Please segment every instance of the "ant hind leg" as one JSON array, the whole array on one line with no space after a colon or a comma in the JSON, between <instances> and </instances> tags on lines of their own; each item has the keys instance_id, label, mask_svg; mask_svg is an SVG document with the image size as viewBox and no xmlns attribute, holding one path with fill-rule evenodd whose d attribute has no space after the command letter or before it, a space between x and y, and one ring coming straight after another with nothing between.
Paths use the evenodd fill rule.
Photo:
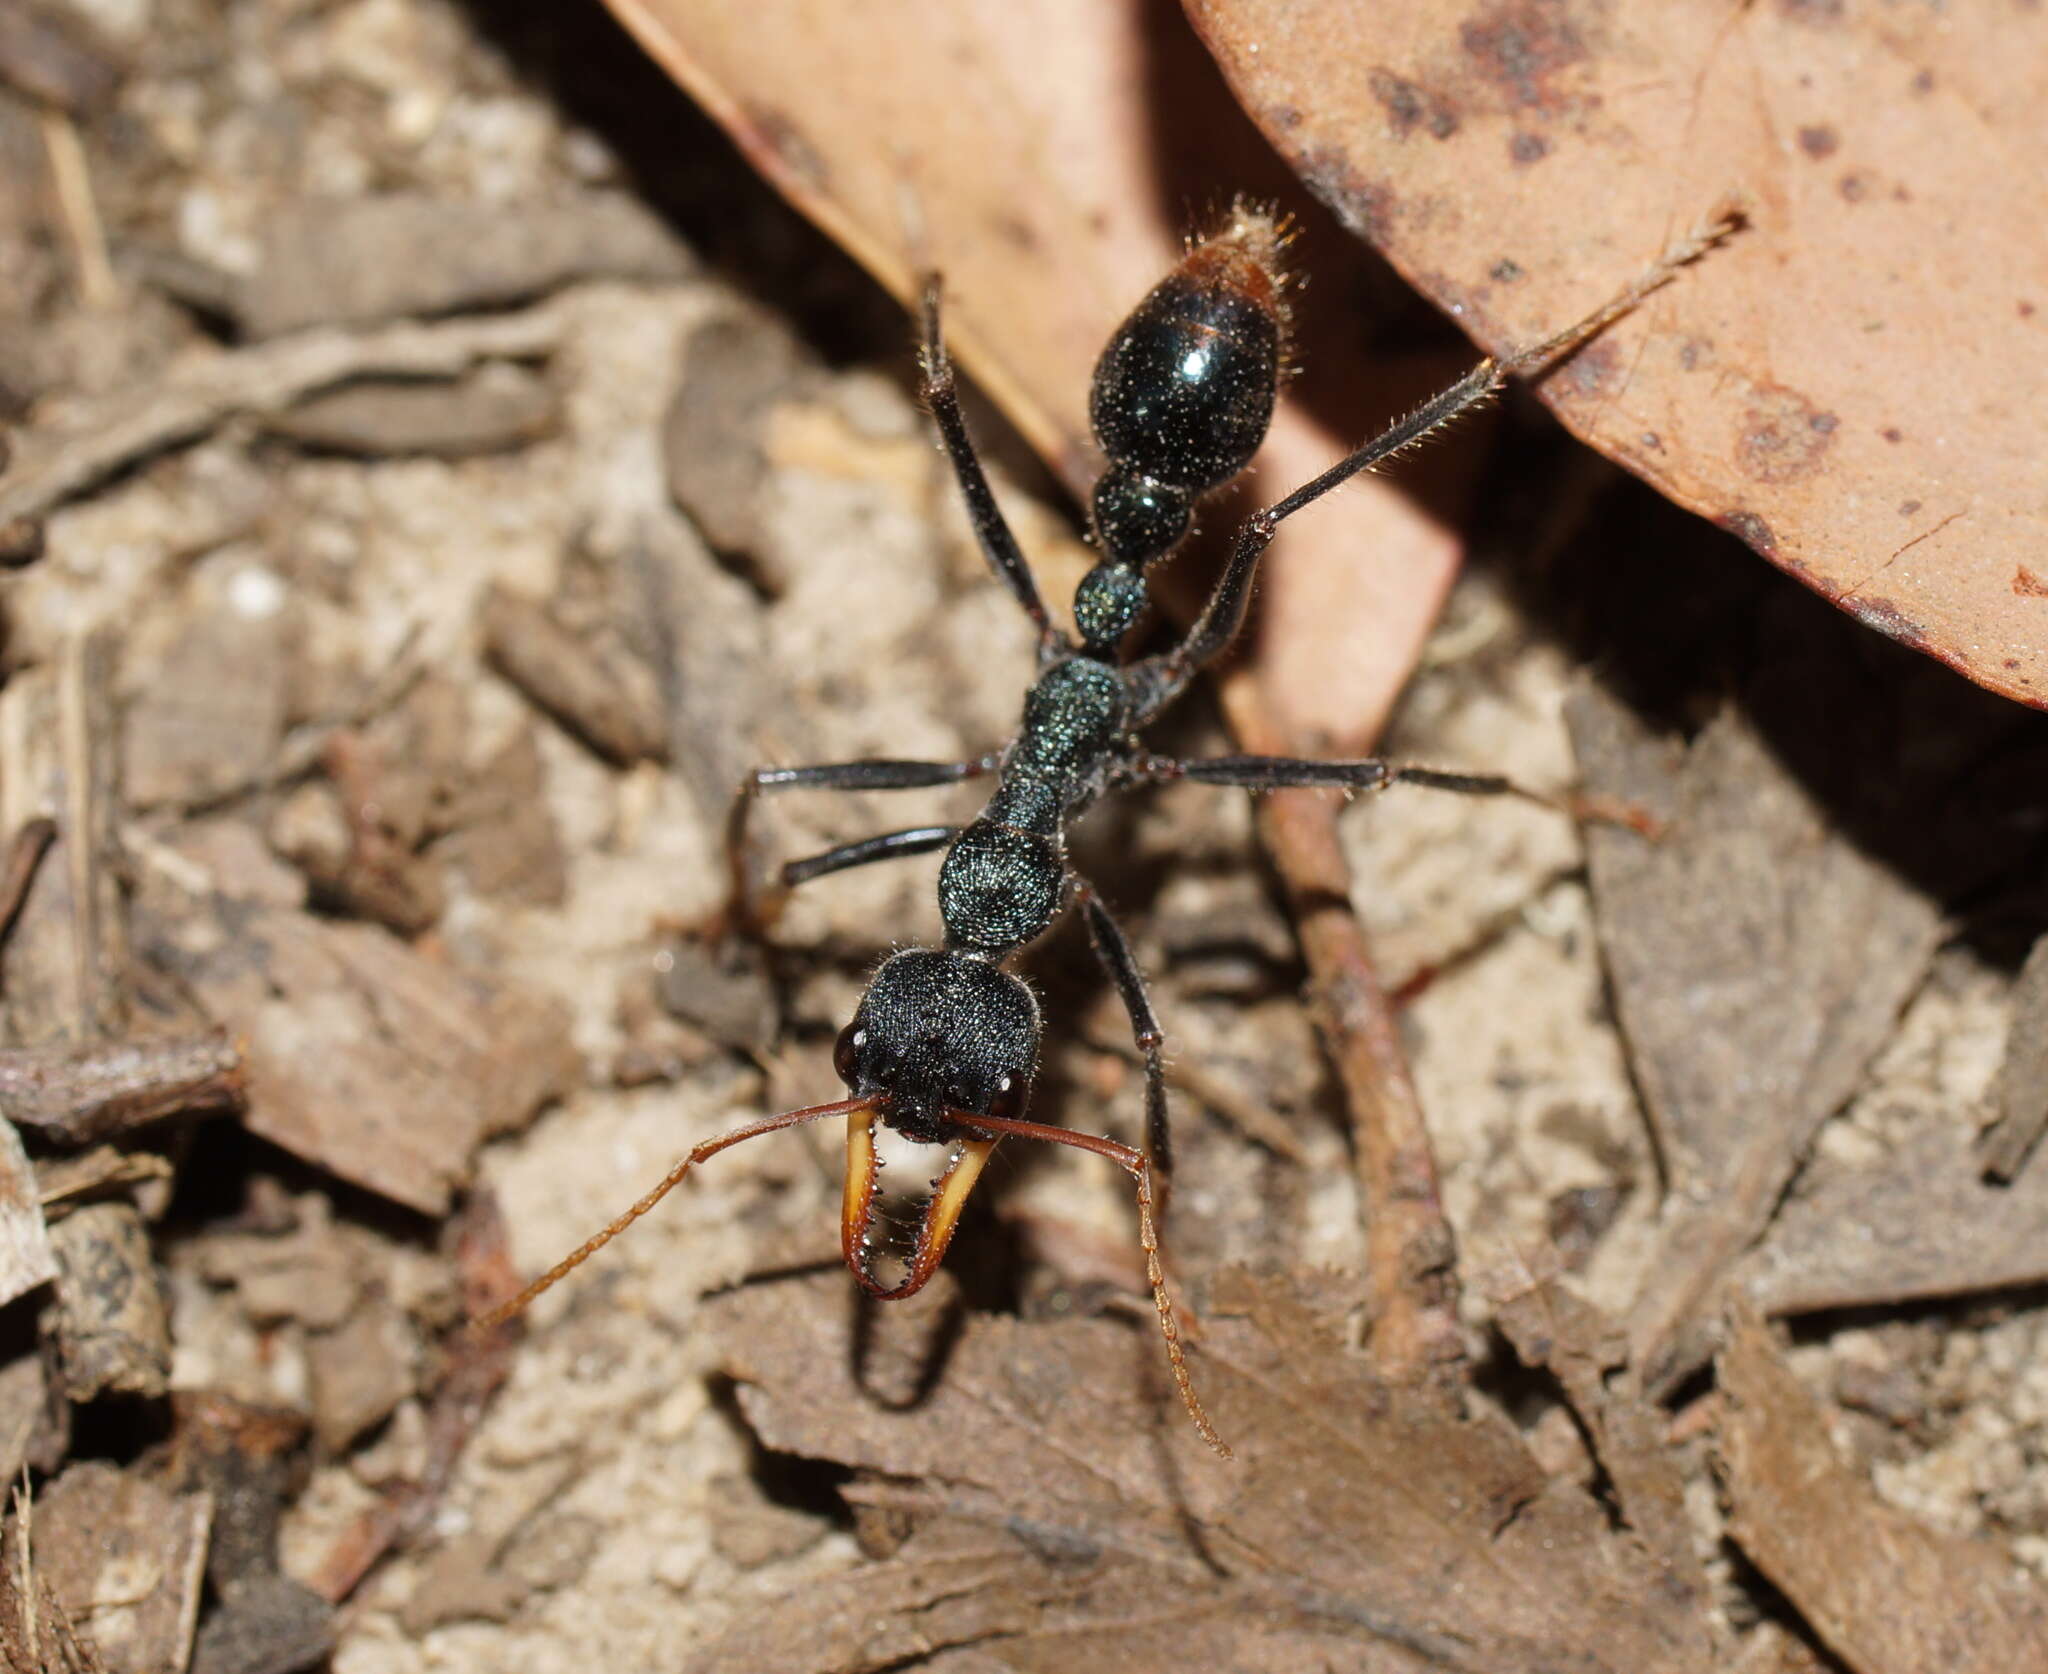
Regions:
<instances>
[{"instance_id":1,"label":"ant hind leg","mask_svg":"<svg viewBox=\"0 0 2048 1674\"><path fill-rule=\"evenodd\" d=\"M1145 1112L1144 1151L1151 1164L1156 1188L1156 1211L1163 1224L1171 1193L1173 1162L1162 1048L1164 1040L1134 953L1121 928L1101 902L1092 885L1077 880L1075 897L1082 909L1093 949L1115 984L1130 1019L1134 1042L1143 1058L1145 1077Z\"/></svg>"},{"instance_id":2,"label":"ant hind leg","mask_svg":"<svg viewBox=\"0 0 2048 1674\"><path fill-rule=\"evenodd\" d=\"M1065 638L1051 620L1028 564L996 502L960 407L952 365L946 350L941 327L942 282L934 272L925 277L922 294L921 395L934 420L950 462L980 548L995 573L1002 580L1040 632L1041 657L1062 647Z\"/></svg>"}]
</instances>

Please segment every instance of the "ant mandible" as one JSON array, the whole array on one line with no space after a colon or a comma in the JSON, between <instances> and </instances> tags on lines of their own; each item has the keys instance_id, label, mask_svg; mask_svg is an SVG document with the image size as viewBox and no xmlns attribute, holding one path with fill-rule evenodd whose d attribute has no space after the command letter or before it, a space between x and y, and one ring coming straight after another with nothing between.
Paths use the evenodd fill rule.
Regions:
<instances>
[{"instance_id":1,"label":"ant mandible","mask_svg":"<svg viewBox=\"0 0 2048 1674\"><path fill-rule=\"evenodd\" d=\"M849 1119L841 1236L846 1266L869 1295L888 1301L916 1294L940 1264L970 1190L1001 1137L1039 1140L1089 1151L1117 1163L1135 1182L1141 1248L1176 1387L1201 1436L1221 1457L1231 1457L1192 1386L1158 1238L1172 1170L1161 1032L1130 944L1093 888L1066 861L1066 826L1108 791L1177 780L1260 791L1299 786L1371 792L1401 782L1468 794L1518 794L1509 780L1388 763L1240 756L1184 761L1147 753L1138 736L1238 634L1260 558L1282 521L1494 396L1511 378L1541 371L1625 313L1720 238L1725 220L1685 239L1598 310L1530 350L1486 361L1333 467L1245 521L1201 615L1169 650L1128 661L1121 648L1150 602L1145 572L1182 543L1197 499L1241 473L1267 433L1286 351L1288 313L1279 258L1287 236L1273 213L1239 203L1222 229L1197 243L1113 334L1094 371L1091 426L1108 464L1092 489L1091 525L1099 561L1078 585L1072 609L1079 642L1055 625L993 495L963 419L940 327L940 279L928 276L922 294L921 388L985 557L1039 631L1038 668L1016 737L1005 749L958 763L887 760L756 770L737 797L728 835L741 920L751 921L744 857L745 814L759 793L799 788L872 791L939 786L994 774L997 785L982 814L966 826L919 826L847 844L782 868L783 889L870 862L946 849L937 887L945 944L896 952L877 968L833 1055L850 1097L772 1116L699 1144L631 1208L481 1323L509 1318L653 1207L693 1168L736 1143L829 1117ZM1041 1017L1032 989L1006 966L1048 930L1069 904L1080 907L1093 945L1124 1004L1144 1066L1144 1147L1022 1119L1040 1053ZM875 1249L882 1167L877 1133L945 1150L898 1277L885 1283Z\"/></svg>"}]
</instances>

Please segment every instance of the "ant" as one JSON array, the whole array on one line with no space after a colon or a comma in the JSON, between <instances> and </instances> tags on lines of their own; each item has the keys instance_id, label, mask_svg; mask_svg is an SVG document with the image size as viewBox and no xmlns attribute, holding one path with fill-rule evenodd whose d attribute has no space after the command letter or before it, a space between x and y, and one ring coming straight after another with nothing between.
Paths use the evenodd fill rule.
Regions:
<instances>
[{"instance_id":1,"label":"ant","mask_svg":"<svg viewBox=\"0 0 2048 1674\"><path fill-rule=\"evenodd\" d=\"M883 760L756 770L740 789L727 832L738 917L757 926L743 857L746 813L760 793L801 788L872 791L941 786L992 775L997 784L982 814L966 826L918 826L850 843L782 867L782 893L817 877L882 860L946 850L937 885L945 944L896 952L877 967L833 1057L851 1096L758 1120L696 1146L641 1200L482 1322L507 1319L651 1209L696 1166L742 1141L834 1116L849 1119L841 1237L846 1265L869 1296L895 1301L920 1291L940 1265L971 1187L1004 1136L1069 1146L1110 1159L1132 1177L1148 1280L1178 1393L1201 1436L1220 1457L1232 1456L1193 1389L1158 1237L1172 1174L1161 1031L1130 943L1092 886L1067 864L1066 826L1107 792L1178 780L1261 791L1296 786L1375 792L1399 782L1472 795L1527 794L1506 779L1390 763L1237 756L1185 761L1147 753L1138 736L1238 634L1261 556L1283 521L1496 395L1511 378L1540 372L1605 328L1718 241L1729 221L1691 235L1595 312L1531 349L1480 364L1354 453L1241 524L1222 574L1195 623L1166 651L1130 660L1122 647L1150 603L1146 570L1175 551L1191 527L1194 503L1244 470L1267 432L1285 359L1289 316L1280 256L1288 235L1275 214L1239 203L1221 230L1197 242L1113 334L1093 373L1091 429L1108 463L1092 489L1090 519L1099 562L1079 583L1072 607L1078 642L1055 624L993 495L962 415L940 325L941 281L929 275L922 286L921 389L987 561L1038 630L1038 667L1016 736L1005 749L959 762ZM1123 1001L1144 1067L1143 1148L1023 1118L1039 1055L1041 1016L1031 988L1006 967L1073 905L1081 909L1093 947ZM888 1283L875 1266L883 1158L877 1141L944 1148L898 1276Z\"/></svg>"}]
</instances>

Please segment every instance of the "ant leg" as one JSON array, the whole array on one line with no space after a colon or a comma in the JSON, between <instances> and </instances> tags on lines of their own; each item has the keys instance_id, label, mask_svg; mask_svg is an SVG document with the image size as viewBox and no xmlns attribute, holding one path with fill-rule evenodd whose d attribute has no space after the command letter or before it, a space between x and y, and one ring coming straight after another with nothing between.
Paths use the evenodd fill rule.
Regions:
<instances>
[{"instance_id":1,"label":"ant leg","mask_svg":"<svg viewBox=\"0 0 2048 1674\"><path fill-rule=\"evenodd\" d=\"M1644 272L1592 313L1531 348L1500 359L1486 358L1455 383L1392 424L1376 438L1289 495L1252 515L1241 527L1223 573L1201 615L1176 647L1133 665L1126 676L1134 707L1132 726L1143 726L1177 697L1200 668L1224 651L1242 626L1259 560L1281 522L1351 479L1406 450L1494 396L1513 377L1541 373L1627 313L1736 227L1738 218L1726 212L1678 241Z\"/></svg>"},{"instance_id":2,"label":"ant leg","mask_svg":"<svg viewBox=\"0 0 2048 1674\"><path fill-rule=\"evenodd\" d=\"M1623 800L1571 791L1552 794L1531 789L1503 776L1450 771L1374 759L1327 761L1244 755L1185 762L1163 757L1143 757L1133 764L1134 779L1140 782L1186 781L1264 791L1292 787L1376 791L1401 783L1472 796L1510 796L1585 823L1619 826L1655 840L1663 834L1664 824L1646 809Z\"/></svg>"},{"instance_id":3,"label":"ant leg","mask_svg":"<svg viewBox=\"0 0 2048 1674\"><path fill-rule=\"evenodd\" d=\"M784 889L792 889L816 878L880 860L923 854L946 846L959 834L959 826L931 826L902 830L846 844L814 856L784 864L780 878Z\"/></svg>"},{"instance_id":4,"label":"ant leg","mask_svg":"<svg viewBox=\"0 0 2048 1674\"><path fill-rule=\"evenodd\" d=\"M1330 788L1354 791L1378 791L1399 783L1477 796L1511 795L1552 809L1563 807L1556 799L1524 787L1502 776L1448 771L1375 759L1336 761L1259 756L1236 756L1184 761L1161 757L1144 758L1137 766L1143 778L1155 782L1186 781L1261 791L1288 788Z\"/></svg>"},{"instance_id":5,"label":"ant leg","mask_svg":"<svg viewBox=\"0 0 2048 1674\"><path fill-rule=\"evenodd\" d=\"M1506 380L1506 368L1488 358L1454 384L1387 429L1379 437L1283 499L1253 514L1240 528L1224 570L1200 616L1177 646L1132 665L1127 677L1134 704L1132 726L1143 726L1181 694L1196 672L1226 649L1243 625L1259 560L1283 521L1358 474L1408 448L1461 415L1490 399Z\"/></svg>"},{"instance_id":6,"label":"ant leg","mask_svg":"<svg viewBox=\"0 0 2048 1674\"><path fill-rule=\"evenodd\" d=\"M757 937L775 919L782 905L782 896L773 892L758 901L749 863L747 831L754 802L764 793L788 789L879 790L926 788L951 784L990 774L1000 768L1001 755L993 752L971 760L946 763L902 760L875 760L786 768L758 768L743 780L728 809L724 836L728 883L727 923Z\"/></svg>"},{"instance_id":7,"label":"ant leg","mask_svg":"<svg viewBox=\"0 0 2048 1674\"><path fill-rule=\"evenodd\" d=\"M995 1135L1009 1135L1069 1146L1108 1158L1132 1176L1136 1189L1141 1247L1145 1255L1147 1274L1177 1391L1202 1438L1219 1457L1229 1460L1234 1454L1215 1429L1195 1391L1166 1277L1155 1209L1158 1175L1152 1158L1131 1146L1051 1125L949 1110L948 1115L963 1125Z\"/></svg>"},{"instance_id":8,"label":"ant leg","mask_svg":"<svg viewBox=\"0 0 2048 1674\"><path fill-rule=\"evenodd\" d=\"M1145 1151L1156 1177L1158 1218L1164 1222L1171 1193L1173 1166L1162 1050L1163 1036L1150 1002L1144 979L1128 940L1091 885L1077 879L1075 896L1082 908L1094 951L1115 983L1130 1020L1134 1042L1143 1058L1145 1077Z\"/></svg>"},{"instance_id":9,"label":"ant leg","mask_svg":"<svg viewBox=\"0 0 2048 1674\"><path fill-rule=\"evenodd\" d=\"M922 290L921 396L933 417L966 506L971 525L984 556L1036 626L1040 634L1041 655L1058 647L1064 638L1052 622L1027 563L994 498L960 408L951 362L945 347L940 321L942 284L939 274L927 274Z\"/></svg>"}]
</instances>

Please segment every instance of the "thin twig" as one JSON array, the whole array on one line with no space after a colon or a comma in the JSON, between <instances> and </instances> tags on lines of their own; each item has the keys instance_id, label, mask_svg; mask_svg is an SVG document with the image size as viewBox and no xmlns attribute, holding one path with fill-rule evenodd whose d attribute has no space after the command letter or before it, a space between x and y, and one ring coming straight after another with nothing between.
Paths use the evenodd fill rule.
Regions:
<instances>
[{"instance_id":1,"label":"thin twig","mask_svg":"<svg viewBox=\"0 0 2048 1674\"><path fill-rule=\"evenodd\" d=\"M1288 1124L1257 1100L1197 1064L1170 1060L1162 1067L1167 1086L1188 1096L1236 1128L1251 1140L1298 1166L1308 1166L1308 1154ZM1128 1029L1089 1028L1084 1038L1090 1047L1141 1068L1145 1060L1131 1043Z\"/></svg>"},{"instance_id":2,"label":"thin twig","mask_svg":"<svg viewBox=\"0 0 2048 1674\"><path fill-rule=\"evenodd\" d=\"M9 843L4 859L0 861L0 942L4 940L21 911L40 861L57 835L57 822L46 816L38 816L25 822Z\"/></svg>"},{"instance_id":3,"label":"thin twig","mask_svg":"<svg viewBox=\"0 0 2048 1674\"><path fill-rule=\"evenodd\" d=\"M65 111L48 107L42 112L41 127L57 203L75 261L80 299L89 310L108 309L120 301L120 289L110 262L103 224L97 208L88 162L75 124Z\"/></svg>"},{"instance_id":4,"label":"thin twig","mask_svg":"<svg viewBox=\"0 0 2048 1674\"><path fill-rule=\"evenodd\" d=\"M1366 1298L1372 1322L1369 1346L1376 1371L1390 1382L1451 1387L1464 1359L1455 1235L1444 1210L1430 1134L1400 1041L1398 1026L1351 903L1351 873L1338 836L1338 817L1346 803L1339 793L1284 789L1258 798L1257 826L1281 881L1307 966L1312 1011L1344 1092L1366 1238ZM1248 752L1290 754L1294 743L1274 721L1255 678L1242 672L1221 682L1222 704L1233 735Z\"/></svg>"},{"instance_id":5,"label":"thin twig","mask_svg":"<svg viewBox=\"0 0 2048 1674\"><path fill-rule=\"evenodd\" d=\"M40 516L142 457L197 439L234 416L279 411L313 392L357 377L453 377L481 359L535 357L551 351L565 330L569 304L558 298L515 314L466 318L430 325L407 323L365 332L320 329L259 346L209 356L136 389L74 403L59 420L17 431L15 471L0 489L0 526Z\"/></svg>"}]
</instances>

